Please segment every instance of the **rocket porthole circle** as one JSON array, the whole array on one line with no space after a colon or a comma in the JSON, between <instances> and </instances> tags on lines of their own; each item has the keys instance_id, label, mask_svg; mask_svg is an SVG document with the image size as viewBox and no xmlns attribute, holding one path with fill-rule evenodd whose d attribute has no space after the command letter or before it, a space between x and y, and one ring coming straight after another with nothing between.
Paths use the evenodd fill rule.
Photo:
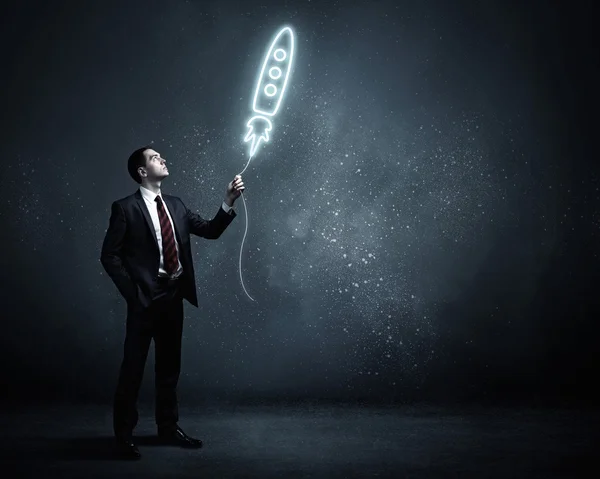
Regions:
<instances>
[{"instance_id":1,"label":"rocket porthole circle","mask_svg":"<svg viewBox=\"0 0 600 479\"><path fill-rule=\"evenodd\" d=\"M269 77L274 80L279 79L281 76L282 72L280 68L278 67L273 67L269 69Z\"/></svg>"},{"instance_id":2,"label":"rocket porthole circle","mask_svg":"<svg viewBox=\"0 0 600 479\"><path fill-rule=\"evenodd\" d=\"M275 50L274 55L275 60L280 61L286 60L285 59L287 55L284 49L278 48L280 49Z\"/></svg>"},{"instance_id":3,"label":"rocket porthole circle","mask_svg":"<svg viewBox=\"0 0 600 479\"><path fill-rule=\"evenodd\" d=\"M266 96L272 97L277 93L277 89L275 85L271 84L267 84L264 89L264 92Z\"/></svg>"}]
</instances>

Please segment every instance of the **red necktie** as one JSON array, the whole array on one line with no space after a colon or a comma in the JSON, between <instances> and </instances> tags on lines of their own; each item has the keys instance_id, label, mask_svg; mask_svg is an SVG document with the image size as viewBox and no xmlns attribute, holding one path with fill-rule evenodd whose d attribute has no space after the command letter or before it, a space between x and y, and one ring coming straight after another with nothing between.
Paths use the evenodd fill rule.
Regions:
<instances>
[{"instance_id":1,"label":"red necktie","mask_svg":"<svg viewBox=\"0 0 600 479\"><path fill-rule=\"evenodd\" d=\"M162 237L162 242L164 267L168 274L171 275L178 269L178 260L175 239L173 233L173 229L164 207L160 196L156 196L155 200L157 203L158 214L160 222Z\"/></svg>"}]
</instances>

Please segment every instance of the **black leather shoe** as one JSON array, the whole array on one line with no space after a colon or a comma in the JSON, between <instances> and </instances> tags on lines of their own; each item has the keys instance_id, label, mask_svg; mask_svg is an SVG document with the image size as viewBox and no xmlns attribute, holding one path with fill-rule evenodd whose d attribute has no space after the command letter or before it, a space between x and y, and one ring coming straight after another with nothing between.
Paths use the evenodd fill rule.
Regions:
<instances>
[{"instance_id":1,"label":"black leather shoe","mask_svg":"<svg viewBox=\"0 0 600 479\"><path fill-rule=\"evenodd\" d=\"M141 455L136 445L132 442L131 438L116 438L117 451L119 456L124 459L136 460L141 458Z\"/></svg>"},{"instance_id":2,"label":"black leather shoe","mask_svg":"<svg viewBox=\"0 0 600 479\"><path fill-rule=\"evenodd\" d=\"M169 444L178 445L185 448L201 448L203 444L201 440L193 438L185 434L183 430L178 426L175 428L167 431L163 430L159 430L159 436L165 444Z\"/></svg>"}]
</instances>

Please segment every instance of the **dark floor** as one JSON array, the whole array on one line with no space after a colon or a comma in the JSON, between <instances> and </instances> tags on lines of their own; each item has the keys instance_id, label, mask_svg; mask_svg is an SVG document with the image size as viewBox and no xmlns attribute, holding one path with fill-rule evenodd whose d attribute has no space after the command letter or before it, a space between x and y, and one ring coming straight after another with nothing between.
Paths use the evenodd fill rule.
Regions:
<instances>
[{"instance_id":1,"label":"dark floor","mask_svg":"<svg viewBox=\"0 0 600 479\"><path fill-rule=\"evenodd\" d=\"M273 406L215 407L198 410L181 408L180 425L187 433L204 440L204 447L199 450L187 450L157 444L151 405L140 405L140 421L133 435L143 457L139 462L125 462L114 459L110 408L95 406L49 406L43 409L12 411L4 408L0 416L1 433L0 450L2 477L116 478L122 476L152 478L273 478L319 477L330 478L365 477L431 478L550 478L600 477L597 460L590 463L594 451L593 444L598 444L598 411L565 409L481 408L444 408L425 406L376 407L340 406Z\"/></svg>"}]
</instances>

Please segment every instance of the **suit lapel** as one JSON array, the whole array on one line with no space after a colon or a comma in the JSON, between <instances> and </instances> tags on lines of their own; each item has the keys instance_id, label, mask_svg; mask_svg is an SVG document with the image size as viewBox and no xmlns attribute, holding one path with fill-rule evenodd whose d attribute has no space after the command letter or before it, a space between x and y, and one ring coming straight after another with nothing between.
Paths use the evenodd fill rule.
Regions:
<instances>
[{"instance_id":1,"label":"suit lapel","mask_svg":"<svg viewBox=\"0 0 600 479\"><path fill-rule=\"evenodd\" d=\"M144 200L138 188L135 194L136 202L142 213L145 219L145 221L148 227L157 249L158 251L159 247L153 223Z\"/></svg>"}]
</instances>

